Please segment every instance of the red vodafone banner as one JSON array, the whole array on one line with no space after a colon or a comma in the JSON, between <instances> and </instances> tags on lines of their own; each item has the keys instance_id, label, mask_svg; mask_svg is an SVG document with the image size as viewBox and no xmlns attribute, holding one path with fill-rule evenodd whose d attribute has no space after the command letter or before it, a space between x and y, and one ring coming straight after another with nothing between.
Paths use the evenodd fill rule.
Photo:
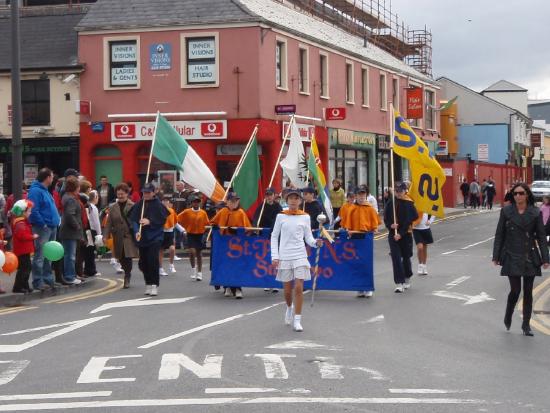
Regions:
<instances>
[{"instance_id":1,"label":"red vodafone banner","mask_svg":"<svg viewBox=\"0 0 550 413\"><path fill-rule=\"evenodd\" d=\"M406 119L423 119L423 89L419 87L408 88L406 93L407 99L407 112Z\"/></svg>"},{"instance_id":2,"label":"red vodafone banner","mask_svg":"<svg viewBox=\"0 0 550 413\"><path fill-rule=\"evenodd\" d=\"M206 139L227 139L227 120L205 120L203 121L169 121L170 125L183 137L187 140ZM111 125L111 137L112 141L117 141L140 140L138 141L152 140L155 132L155 122L113 122Z\"/></svg>"},{"instance_id":3,"label":"red vodafone banner","mask_svg":"<svg viewBox=\"0 0 550 413\"><path fill-rule=\"evenodd\" d=\"M325 119L328 120L344 120L346 117L346 108L342 107L336 107L332 108L325 108Z\"/></svg>"}]
</instances>

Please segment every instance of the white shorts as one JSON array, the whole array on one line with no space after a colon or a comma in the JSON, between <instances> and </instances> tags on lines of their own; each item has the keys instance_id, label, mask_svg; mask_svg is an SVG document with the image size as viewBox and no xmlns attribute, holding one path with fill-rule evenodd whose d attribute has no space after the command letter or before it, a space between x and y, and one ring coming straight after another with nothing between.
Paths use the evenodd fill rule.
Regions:
<instances>
[{"instance_id":1,"label":"white shorts","mask_svg":"<svg viewBox=\"0 0 550 413\"><path fill-rule=\"evenodd\" d=\"M300 259L296 260L283 260L279 262L279 266L276 278L277 281L284 282L289 282L295 279L300 279L306 281L311 280L310 265L307 259Z\"/></svg>"}]
</instances>

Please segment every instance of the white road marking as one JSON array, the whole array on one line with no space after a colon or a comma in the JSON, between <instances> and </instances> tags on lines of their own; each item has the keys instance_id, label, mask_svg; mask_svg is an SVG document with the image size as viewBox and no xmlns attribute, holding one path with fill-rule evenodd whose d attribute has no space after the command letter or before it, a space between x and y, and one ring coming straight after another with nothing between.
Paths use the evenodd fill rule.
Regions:
<instances>
[{"instance_id":1,"label":"white road marking","mask_svg":"<svg viewBox=\"0 0 550 413\"><path fill-rule=\"evenodd\" d=\"M8 395L0 395L0 401L27 400L54 399L82 398L91 397L108 397L112 395L112 391L93 391L89 392L83 392L61 393L30 394Z\"/></svg>"},{"instance_id":2,"label":"white road marking","mask_svg":"<svg viewBox=\"0 0 550 413\"><path fill-rule=\"evenodd\" d=\"M249 313L244 313L233 316L202 325L167 337L148 343L139 347L139 348L144 349L148 349L167 342L200 331L213 327L227 323L241 318L259 313L270 309L276 306L284 305L284 302L279 303L264 307Z\"/></svg>"},{"instance_id":3,"label":"white road marking","mask_svg":"<svg viewBox=\"0 0 550 413\"><path fill-rule=\"evenodd\" d=\"M100 383L115 382L134 382L137 378L100 378L103 371L116 370L120 370L125 369L125 366L105 366L110 359L133 358L141 358L143 355L121 355L123 356L101 357L92 357L81 373L77 381L78 384Z\"/></svg>"},{"instance_id":4,"label":"white road marking","mask_svg":"<svg viewBox=\"0 0 550 413\"><path fill-rule=\"evenodd\" d=\"M158 380L174 380L179 378L181 368L187 369L199 378L221 378L221 374L223 355L210 354L206 355L203 364L201 365L197 363L184 354L180 353L173 353L171 354L164 354L162 358L161 365L158 376Z\"/></svg>"},{"instance_id":5,"label":"white road marking","mask_svg":"<svg viewBox=\"0 0 550 413\"><path fill-rule=\"evenodd\" d=\"M435 241L436 243L446 239L454 238L454 236L452 235L448 235L450 236L446 236L439 239Z\"/></svg>"},{"instance_id":6,"label":"white road marking","mask_svg":"<svg viewBox=\"0 0 550 413\"><path fill-rule=\"evenodd\" d=\"M319 364L319 370L322 379L345 379L341 371L343 366L337 365L333 357L316 357L314 362Z\"/></svg>"},{"instance_id":7,"label":"white road marking","mask_svg":"<svg viewBox=\"0 0 550 413\"><path fill-rule=\"evenodd\" d=\"M297 355L289 354L254 354L253 357L259 358L263 361L266 378L271 379L288 379L288 372L284 363L283 358L295 358ZM252 355L246 354L245 357L249 357Z\"/></svg>"},{"instance_id":8,"label":"white road marking","mask_svg":"<svg viewBox=\"0 0 550 413\"><path fill-rule=\"evenodd\" d=\"M340 351L343 349L340 347L331 347L321 344L316 343L310 340L294 340L271 345L264 348L273 349L282 349L286 350L295 349L320 350Z\"/></svg>"},{"instance_id":9,"label":"white road marking","mask_svg":"<svg viewBox=\"0 0 550 413\"><path fill-rule=\"evenodd\" d=\"M461 393L468 392L468 390L456 390L434 389L389 389L390 394L391 393L408 394L440 394Z\"/></svg>"},{"instance_id":10,"label":"white road marking","mask_svg":"<svg viewBox=\"0 0 550 413\"><path fill-rule=\"evenodd\" d=\"M446 298L451 298L465 301L464 305L469 305L479 303L486 301L494 301L495 299L489 296L487 293L483 292L477 295L473 296L465 295L467 294L456 293L448 291L435 291L431 294L433 295Z\"/></svg>"},{"instance_id":11,"label":"white road marking","mask_svg":"<svg viewBox=\"0 0 550 413\"><path fill-rule=\"evenodd\" d=\"M227 394L250 393L263 393L276 392L280 392L280 390L273 388L205 388L205 394Z\"/></svg>"},{"instance_id":12,"label":"white road marking","mask_svg":"<svg viewBox=\"0 0 550 413\"><path fill-rule=\"evenodd\" d=\"M451 251L445 252L440 255L447 255L451 254L455 252L457 252L457 250L453 250Z\"/></svg>"},{"instance_id":13,"label":"white road marking","mask_svg":"<svg viewBox=\"0 0 550 413\"><path fill-rule=\"evenodd\" d=\"M309 397L272 397L248 398L221 398L162 399L143 399L100 401L46 403L0 405L0 412L11 411L31 411L48 410L105 408L110 407L151 407L155 408L167 406L212 405L235 404L278 404L282 403L291 404L357 404L361 405L382 404L427 404L431 405L438 404L444 405L451 404L486 404L486 401L477 399L443 398L421 398L409 397L405 398L393 397L385 398L381 397L375 398L353 398L321 397L317 398Z\"/></svg>"},{"instance_id":14,"label":"white road marking","mask_svg":"<svg viewBox=\"0 0 550 413\"><path fill-rule=\"evenodd\" d=\"M484 243L493 239L494 239L494 236L491 237L485 240L477 242L473 244L471 244L461 248L461 250L465 250L478 245Z\"/></svg>"},{"instance_id":15,"label":"white road marking","mask_svg":"<svg viewBox=\"0 0 550 413\"><path fill-rule=\"evenodd\" d=\"M366 321L365 323L374 323L384 321L385 318L383 314L380 314L380 315L373 317Z\"/></svg>"},{"instance_id":16,"label":"white road marking","mask_svg":"<svg viewBox=\"0 0 550 413\"><path fill-rule=\"evenodd\" d=\"M152 297L145 297L147 298L142 298L109 303L104 304L89 313L92 314L102 311L108 310L114 308L121 308L141 306L159 305L166 304L177 304L185 302L196 298L198 297L189 297L170 299L163 299L151 300Z\"/></svg>"},{"instance_id":17,"label":"white road marking","mask_svg":"<svg viewBox=\"0 0 550 413\"><path fill-rule=\"evenodd\" d=\"M385 377L382 373L376 370L367 368L365 367L347 367L351 370L363 371L371 375L371 379L374 380L389 380L389 379Z\"/></svg>"},{"instance_id":18,"label":"white road marking","mask_svg":"<svg viewBox=\"0 0 550 413\"><path fill-rule=\"evenodd\" d=\"M8 364L8 368L0 373L0 385L6 384L10 382L30 364L30 360L14 360L12 361L0 361L0 364Z\"/></svg>"},{"instance_id":19,"label":"white road marking","mask_svg":"<svg viewBox=\"0 0 550 413\"><path fill-rule=\"evenodd\" d=\"M11 353L23 351L49 340L88 325L105 318L110 317L110 315L103 316L56 324L34 328L1 334L5 336L23 334L28 332L39 331L52 328L67 326L67 327L57 330L45 335L21 344L0 345L0 353Z\"/></svg>"},{"instance_id":20,"label":"white road marking","mask_svg":"<svg viewBox=\"0 0 550 413\"><path fill-rule=\"evenodd\" d=\"M469 276L462 276L446 284L448 288L449 289L454 287L466 281L470 278L472 278Z\"/></svg>"}]
</instances>

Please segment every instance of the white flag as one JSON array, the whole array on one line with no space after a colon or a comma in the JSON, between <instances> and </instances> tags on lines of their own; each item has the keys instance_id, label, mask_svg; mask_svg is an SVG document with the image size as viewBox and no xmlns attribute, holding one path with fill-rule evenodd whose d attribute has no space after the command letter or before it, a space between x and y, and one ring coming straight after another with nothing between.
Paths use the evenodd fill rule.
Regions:
<instances>
[{"instance_id":1,"label":"white flag","mask_svg":"<svg viewBox=\"0 0 550 413\"><path fill-rule=\"evenodd\" d=\"M288 177L293 185L298 188L306 187L307 181L307 167L303 145L298 128L295 122L291 122L290 139L290 145L285 159L280 162L280 164L284 172Z\"/></svg>"}]
</instances>

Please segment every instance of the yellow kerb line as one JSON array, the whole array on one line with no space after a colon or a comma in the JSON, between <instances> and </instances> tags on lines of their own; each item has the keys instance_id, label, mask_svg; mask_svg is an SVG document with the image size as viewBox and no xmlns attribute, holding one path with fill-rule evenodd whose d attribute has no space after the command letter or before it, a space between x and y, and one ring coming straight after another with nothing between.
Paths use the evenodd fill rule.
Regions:
<instances>
[{"instance_id":1,"label":"yellow kerb line","mask_svg":"<svg viewBox=\"0 0 550 413\"><path fill-rule=\"evenodd\" d=\"M0 311L0 315L3 315L10 314L22 311L30 310L38 308L39 307L35 307L21 306L23 307L18 307L1 309Z\"/></svg>"},{"instance_id":2,"label":"yellow kerb line","mask_svg":"<svg viewBox=\"0 0 550 413\"><path fill-rule=\"evenodd\" d=\"M550 329L546 327L534 319L534 317L540 318L544 318L546 317L541 317L535 314L534 313L531 319L531 324L535 329L544 334L550 335ZM536 287L533 291L533 298L543 289L547 287L550 282L550 277ZM518 306L518 311L522 311L523 307L523 298L519 301ZM534 298L533 309L537 306L537 302Z\"/></svg>"},{"instance_id":3,"label":"yellow kerb line","mask_svg":"<svg viewBox=\"0 0 550 413\"><path fill-rule=\"evenodd\" d=\"M77 301L81 299L89 298L98 295L103 295L106 291L109 292L114 289L120 279L111 280L104 278L97 278L107 282L107 286L101 288L101 289L85 292L77 295L73 295L68 297L64 297L52 299L43 302L46 304L53 303L64 303L68 302Z\"/></svg>"}]
</instances>

